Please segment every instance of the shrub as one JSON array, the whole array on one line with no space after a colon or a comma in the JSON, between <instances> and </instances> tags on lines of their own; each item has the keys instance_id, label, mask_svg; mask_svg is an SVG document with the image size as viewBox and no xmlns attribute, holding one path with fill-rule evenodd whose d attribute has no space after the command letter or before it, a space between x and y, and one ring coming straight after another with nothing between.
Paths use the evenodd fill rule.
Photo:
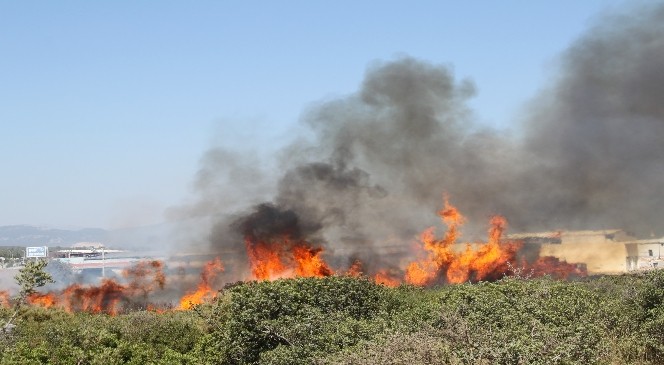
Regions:
<instances>
[{"instance_id":1,"label":"shrub","mask_svg":"<svg viewBox=\"0 0 664 365\"><path fill-rule=\"evenodd\" d=\"M232 287L225 292L220 300L227 309L223 312L231 314L222 320L226 323L212 333L212 339L206 338L206 345L198 350L206 355L206 362L212 362L248 364L262 361L268 363L305 363L318 353L333 351L356 343L361 339L369 338L382 331L383 327L380 321L375 321L386 307L388 298L387 289L368 280L346 277L330 277L326 278L304 278L266 282L250 282Z\"/></svg>"}]
</instances>

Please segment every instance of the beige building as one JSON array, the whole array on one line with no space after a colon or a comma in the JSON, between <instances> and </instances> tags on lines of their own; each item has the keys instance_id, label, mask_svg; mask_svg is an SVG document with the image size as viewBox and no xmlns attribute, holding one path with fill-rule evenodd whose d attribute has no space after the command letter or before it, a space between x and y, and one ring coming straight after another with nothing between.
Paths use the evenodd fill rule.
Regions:
<instances>
[{"instance_id":1,"label":"beige building","mask_svg":"<svg viewBox=\"0 0 664 365\"><path fill-rule=\"evenodd\" d=\"M659 259L664 253L664 238L655 240L637 240L623 230L615 229L608 230L559 231L513 234L506 237L511 240L521 241L526 245L539 245L540 256L552 256L571 263L584 263L589 274L600 274L621 273L633 270L664 266L664 261L659 264Z\"/></svg>"},{"instance_id":2,"label":"beige building","mask_svg":"<svg viewBox=\"0 0 664 365\"><path fill-rule=\"evenodd\" d=\"M659 268L664 267L664 236L663 238L640 240L631 240L625 243L627 251L627 270L639 270Z\"/></svg>"}]
</instances>

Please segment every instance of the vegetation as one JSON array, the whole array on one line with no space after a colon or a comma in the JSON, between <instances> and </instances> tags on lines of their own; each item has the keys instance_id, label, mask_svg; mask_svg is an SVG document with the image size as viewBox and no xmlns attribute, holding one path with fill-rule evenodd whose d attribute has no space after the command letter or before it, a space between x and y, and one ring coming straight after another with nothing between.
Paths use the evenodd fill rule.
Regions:
<instances>
[{"instance_id":1,"label":"vegetation","mask_svg":"<svg viewBox=\"0 0 664 365\"><path fill-rule=\"evenodd\" d=\"M33 261L31 260L27 262L23 268L21 268L15 278L18 284L21 288L20 292L20 296L22 300L29 295L35 293L36 289L50 283L54 282L51 275L44 270L49 263L45 260L38 260Z\"/></svg>"},{"instance_id":2,"label":"vegetation","mask_svg":"<svg viewBox=\"0 0 664 365\"><path fill-rule=\"evenodd\" d=\"M25 253L25 247L13 246L0 246L0 267L12 267L23 262Z\"/></svg>"},{"instance_id":3,"label":"vegetation","mask_svg":"<svg viewBox=\"0 0 664 365\"><path fill-rule=\"evenodd\" d=\"M0 364L355 364L664 364L664 270L631 275L598 277L575 282L564 282L547 279L506 278L492 283L466 284L429 289L407 286L388 288L363 278L335 277L320 279L307 278L261 282L236 283L223 289L215 301L188 311L171 311L164 313L137 311L114 316L84 313L66 313L60 310L22 306L13 331L0 335ZM7 320L13 312L2 308L0 318Z\"/></svg>"}]
</instances>

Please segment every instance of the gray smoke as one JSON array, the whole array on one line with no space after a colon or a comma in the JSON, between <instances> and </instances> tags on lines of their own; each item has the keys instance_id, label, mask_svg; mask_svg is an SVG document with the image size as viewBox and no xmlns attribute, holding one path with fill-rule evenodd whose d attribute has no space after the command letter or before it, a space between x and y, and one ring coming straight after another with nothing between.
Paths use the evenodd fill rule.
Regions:
<instances>
[{"instance_id":1,"label":"gray smoke","mask_svg":"<svg viewBox=\"0 0 664 365\"><path fill-rule=\"evenodd\" d=\"M484 231L489 217L494 214L506 215L513 230L627 228L643 234L664 233L660 222L664 214L664 30L664 6L659 5L603 19L565 53L549 87L534 99L517 137L478 125L466 103L476 90L469 80L456 81L449 68L406 57L370 66L357 94L318 104L307 111L301 120L310 133L282 151L281 169L271 201L217 220L209 240L217 247L242 247L241 232L257 232L269 236L272 225L283 232L285 223L298 225L298 235L308 231L312 235L302 238L327 247L328 257L357 257L370 263L376 248L387 253L391 247L406 248L416 234L436 222L435 211L441 208L443 193L469 218L465 233L469 239ZM234 178L236 192L257 185L255 179L261 176L224 153L208 154L198 179L205 207L224 207L226 191L216 181L227 179L218 166L229 164L238 174ZM265 217L278 216L277 224L265 223Z\"/></svg>"},{"instance_id":2,"label":"gray smoke","mask_svg":"<svg viewBox=\"0 0 664 365\"><path fill-rule=\"evenodd\" d=\"M532 162L527 175L519 182L532 187L526 213L517 218L525 225L546 223L568 228L626 228L641 234L655 233L662 234L662 221L664 217L664 68L664 5L660 4L636 10L630 13L604 19L571 47L564 56L561 69L552 86L536 99L525 126L527 132L524 151Z\"/></svg>"}]
</instances>

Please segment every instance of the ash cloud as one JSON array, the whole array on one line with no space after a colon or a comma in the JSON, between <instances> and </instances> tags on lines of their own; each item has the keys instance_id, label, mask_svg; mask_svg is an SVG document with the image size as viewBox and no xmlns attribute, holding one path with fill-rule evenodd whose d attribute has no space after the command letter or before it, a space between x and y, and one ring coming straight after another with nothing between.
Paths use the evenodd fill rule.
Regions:
<instances>
[{"instance_id":1,"label":"ash cloud","mask_svg":"<svg viewBox=\"0 0 664 365\"><path fill-rule=\"evenodd\" d=\"M664 26L664 5L634 10L627 15L607 16L565 52L549 86L533 99L517 136L478 125L466 103L476 93L472 81L456 79L449 68L408 57L371 64L358 92L343 98L323 102L308 109L300 120L310 133L282 151L280 165L283 173L274 179L274 197L243 211L219 218L210 232L210 242L216 247L242 247L242 233L279 234L283 223L296 224L300 238L326 246L332 257L357 257L370 263L375 249L393 246L406 246L420 230L436 223L435 211L441 207L443 192L469 218L465 238L483 237L488 218L495 213L507 216L513 230L625 228L643 234L664 232L660 224L664 211L664 178ZM265 185L252 180L261 176L224 153L205 159L198 180L204 208L223 209L224 183L227 174L217 174L221 162L244 174L231 180L235 189Z\"/></svg>"}]
</instances>

